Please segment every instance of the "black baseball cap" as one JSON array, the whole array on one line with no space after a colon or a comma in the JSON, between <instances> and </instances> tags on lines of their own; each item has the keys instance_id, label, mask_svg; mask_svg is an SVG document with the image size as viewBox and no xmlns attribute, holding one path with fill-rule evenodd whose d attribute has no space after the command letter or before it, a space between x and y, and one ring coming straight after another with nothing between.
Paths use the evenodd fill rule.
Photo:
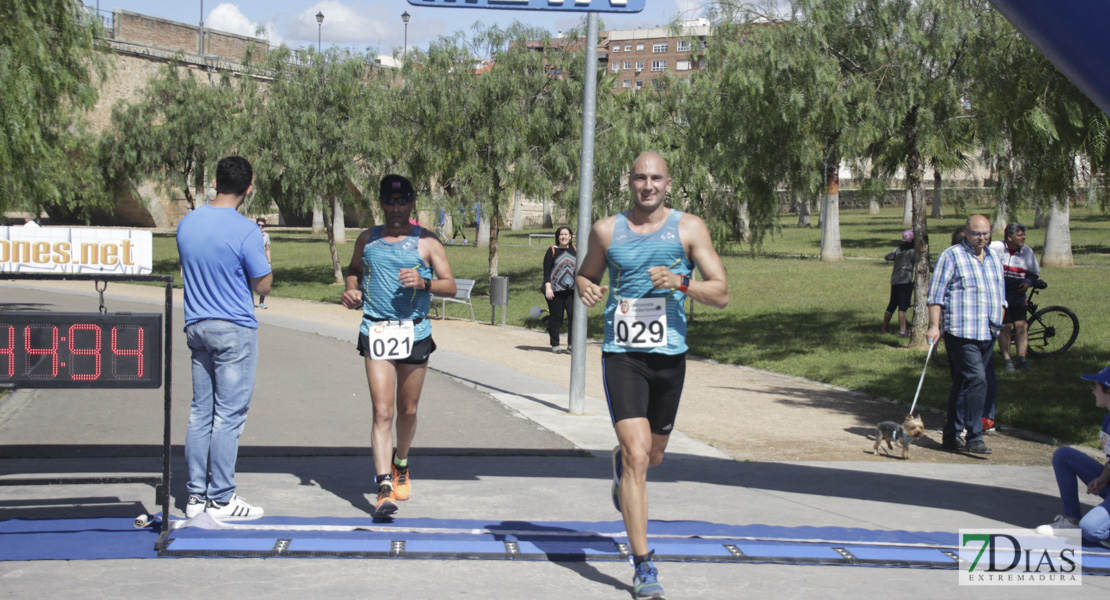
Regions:
<instances>
[{"instance_id":1,"label":"black baseball cap","mask_svg":"<svg viewBox=\"0 0 1110 600\"><path fill-rule=\"evenodd\" d=\"M390 174L383 177L380 184L380 191L379 198L387 198L396 194L400 194L410 199L415 196L414 190L409 180L401 175Z\"/></svg>"}]
</instances>

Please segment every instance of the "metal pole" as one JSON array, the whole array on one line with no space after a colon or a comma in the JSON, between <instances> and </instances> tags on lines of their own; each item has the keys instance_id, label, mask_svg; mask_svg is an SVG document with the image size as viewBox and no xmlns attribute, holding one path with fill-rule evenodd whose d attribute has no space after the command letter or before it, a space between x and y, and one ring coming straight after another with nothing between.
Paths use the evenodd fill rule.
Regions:
<instances>
[{"instance_id":1,"label":"metal pole","mask_svg":"<svg viewBox=\"0 0 1110 600\"><path fill-rule=\"evenodd\" d=\"M403 56L408 54L407 53L407 28L408 24L409 23L405 22L404 27L404 47Z\"/></svg>"},{"instance_id":2,"label":"metal pole","mask_svg":"<svg viewBox=\"0 0 1110 600\"><path fill-rule=\"evenodd\" d=\"M598 12L588 12L587 24L584 101L578 218L578 245L579 265L588 252L588 241L591 228L593 174L594 170L594 145L596 113L597 45L599 21ZM585 374L587 319L586 309L576 293L574 297L575 309L572 321L573 332L569 410L572 415L585 413Z\"/></svg>"},{"instance_id":3,"label":"metal pole","mask_svg":"<svg viewBox=\"0 0 1110 600\"><path fill-rule=\"evenodd\" d=\"M322 52L321 51L321 40L322 26L322 22L318 22L318 53Z\"/></svg>"},{"instance_id":4,"label":"metal pole","mask_svg":"<svg viewBox=\"0 0 1110 600\"><path fill-rule=\"evenodd\" d=\"M204 35L203 0L201 0L200 5L199 37L199 54L203 55L205 54L204 39Z\"/></svg>"}]
</instances>

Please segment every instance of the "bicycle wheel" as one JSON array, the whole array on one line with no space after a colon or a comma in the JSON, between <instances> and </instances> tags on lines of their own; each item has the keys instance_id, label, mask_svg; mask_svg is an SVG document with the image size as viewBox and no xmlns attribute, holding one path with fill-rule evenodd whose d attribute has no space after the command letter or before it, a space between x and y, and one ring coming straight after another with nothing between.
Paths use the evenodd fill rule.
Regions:
<instances>
[{"instance_id":1,"label":"bicycle wheel","mask_svg":"<svg viewBox=\"0 0 1110 600\"><path fill-rule=\"evenodd\" d=\"M1070 348L1076 340L1079 332L1079 322L1077 316L1070 309L1060 306L1052 306L1039 310L1028 321L1029 353L1034 356L1052 356L1061 354Z\"/></svg>"}]
</instances>

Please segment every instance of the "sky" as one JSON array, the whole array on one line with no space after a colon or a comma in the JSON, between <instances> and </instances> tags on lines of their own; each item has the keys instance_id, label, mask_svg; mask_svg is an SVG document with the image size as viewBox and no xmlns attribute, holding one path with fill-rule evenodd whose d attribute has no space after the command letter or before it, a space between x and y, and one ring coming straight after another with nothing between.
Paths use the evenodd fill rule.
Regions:
<instances>
[{"instance_id":1,"label":"sky","mask_svg":"<svg viewBox=\"0 0 1110 600\"><path fill-rule=\"evenodd\" d=\"M202 9L205 27L253 37L259 26L265 26L270 44L286 44L292 47L317 44L318 28L323 47L340 46L361 52L371 48L376 54L392 54L394 49L400 51L405 41L405 28L401 18L403 11L411 14L407 39L410 48L426 48L429 42L460 30L468 31L476 21L508 27L515 19L527 25L542 27L554 34L584 23L585 13L423 7L413 6L404 0L242 0L231 2L216 0L190 0L170 2L163 0L83 0L86 5L109 13L115 8L195 25L200 23ZM623 29L664 26L680 14L685 18L700 17L706 0L647 0L647 6L641 14L600 13L602 29ZM326 15L322 24L318 26L315 16L319 11Z\"/></svg>"}]
</instances>

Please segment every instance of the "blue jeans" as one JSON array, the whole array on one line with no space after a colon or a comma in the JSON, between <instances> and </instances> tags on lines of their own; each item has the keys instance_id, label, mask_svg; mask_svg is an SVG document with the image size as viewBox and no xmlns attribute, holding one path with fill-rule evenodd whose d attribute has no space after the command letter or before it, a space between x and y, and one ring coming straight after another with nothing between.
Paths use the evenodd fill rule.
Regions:
<instances>
[{"instance_id":1,"label":"blue jeans","mask_svg":"<svg viewBox=\"0 0 1110 600\"><path fill-rule=\"evenodd\" d=\"M995 409L998 384L993 359L988 361L985 367L987 382L987 390L983 410L983 417L991 421L995 421Z\"/></svg>"},{"instance_id":2,"label":"blue jeans","mask_svg":"<svg viewBox=\"0 0 1110 600\"><path fill-rule=\"evenodd\" d=\"M257 330L221 320L203 320L186 327L187 344L191 351L193 395L185 444L185 454L188 471L187 493L191 496L224 502L230 501L235 489L234 477L239 442L253 393L257 362Z\"/></svg>"},{"instance_id":3,"label":"blue jeans","mask_svg":"<svg viewBox=\"0 0 1110 600\"><path fill-rule=\"evenodd\" d=\"M1080 518L1081 510L1078 495L1077 477L1086 484L1097 478L1103 472L1103 465L1089 456L1073 448L1061 447L1056 450L1051 460L1062 500L1064 517ZM1101 490L1100 495L1104 501L1098 506L1089 511L1079 522L1083 537L1089 541L1097 543L1110 537L1110 503L1107 499L1110 486Z\"/></svg>"},{"instance_id":4,"label":"blue jeans","mask_svg":"<svg viewBox=\"0 0 1110 600\"><path fill-rule=\"evenodd\" d=\"M948 442L954 441L959 432L966 430L965 442L970 443L982 440L982 417L988 389L987 367L993 359L994 340L984 341L957 337L946 333L944 337L945 348L948 355L952 385L948 400L947 419L942 432L943 441Z\"/></svg>"}]
</instances>

